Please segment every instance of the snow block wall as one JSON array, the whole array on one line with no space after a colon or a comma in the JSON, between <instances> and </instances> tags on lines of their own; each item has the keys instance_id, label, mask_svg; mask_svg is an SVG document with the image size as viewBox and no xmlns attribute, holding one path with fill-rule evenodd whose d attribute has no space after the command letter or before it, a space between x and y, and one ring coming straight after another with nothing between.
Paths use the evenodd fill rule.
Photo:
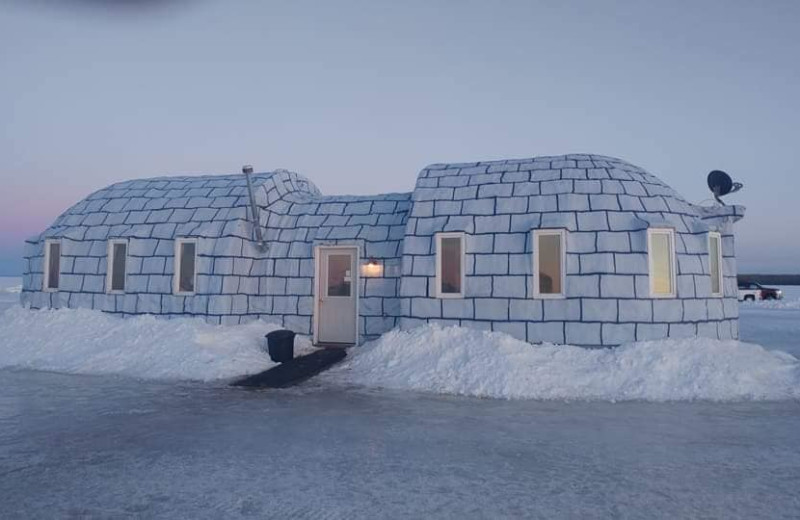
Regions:
<instances>
[{"instance_id":1,"label":"snow block wall","mask_svg":"<svg viewBox=\"0 0 800 520\"><path fill-rule=\"evenodd\" d=\"M274 321L301 334L311 334L313 307L314 245L359 245L361 259L373 258L385 265L382 278L360 278L360 333L365 340L394 328L399 310L397 298L401 246L411 194L394 194L366 197L324 197L306 178L288 171L253 175L257 203L268 249L263 252L256 247L252 223L248 220L249 202L244 176L177 177L123 182L96 192L61 215L46 232L26 244L26 270L23 277L22 302L34 308L93 308L116 314L128 315L148 313L166 316L200 316L213 323L236 324L259 318ZM197 237L196 293L184 296L173 294L175 238ZM117 238L128 239L128 256L125 294L106 294L107 240ZM60 285L58 292L42 291L45 239L60 239L62 246Z\"/></svg>"},{"instance_id":2,"label":"snow block wall","mask_svg":"<svg viewBox=\"0 0 800 520\"><path fill-rule=\"evenodd\" d=\"M361 341L373 339L396 326L400 310L398 297L402 244L411 195L407 193L372 196L307 196L301 193L293 193L266 208L265 237L270 246L269 255L274 262L274 269L270 266L271 277L266 278L268 286L262 286L261 294L272 304L270 315L282 318L285 327L304 334L311 334L313 306L314 262L314 247L324 245L343 245L358 246L361 266L372 259L383 266L383 275L378 277L359 276L359 334Z\"/></svg>"},{"instance_id":3,"label":"snow block wall","mask_svg":"<svg viewBox=\"0 0 800 520\"><path fill-rule=\"evenodd\" d=\"M526 341L564 343L591 347L617 345L629 341L698 335L715 338L738 338L738 305L732 222L741 216L741 207L696 208L654 176L639 168L614 158L591 155L569 155L519 160L455 164L435 164L423 170L418 179L406 231L401 288L401 328L409 328L425 322L501 331ZM532 229L566 229L566 297L562 299L538 299L533 296ZM458 299L435 298L435 233L444 231L465 233L466 265L465 297ZM677 297L655 299L650 296L647 245L648 227L667 227L675 230ZM708 231L720 231L723 236L724 297L712 297L708 250Z\"/></svg>"},{"instance_id":4,"label":"snow block wall","mask_svg":"<svg viewBox=\"0 0 800 520\"><path fill-rule=\"evenodd\" d=\"M26 244L26 265L21 301L33 308L84 307L121 315L200 316L213 323L235 324L262 317L303 334L312 333L316 245L358 245L361 265L373 258L384 267L381 277L359 277L359 331L362 342L398 326L405 329L422 323L455 324L473 328L501 331L530 342L568 343L591 347L617 345L628 341L699 335L714 338L738 338L738 308L733 223L743 216L743 207L733 206L707 208L692 206L652 174L618 159L592 155L570 155L519 160L432 165L420 172L414 192L373 196L324 196L303 176L282 170L252 176L267 250L260 250L255 242L245 178L241 175L162 178L122 182L98 191L65 212L46 231ZM540 299L533 297L532 231L538 229L566 229L566 298ZM464 298L435 298L435 233L455 231L465 233L466 273ZM650 297L646 230L655 226L676 230L676 298ZM173 295L175 238L197 239L196 292L191 295ZM108 294L106 284L108 242L111 238L128 240L126 293ZM723 237L724 297L712 297L708 250L708 231L719 231ZM47 239L59 239L63 247L59 291L43 292L44 246Z\"/></svg>"}]
</instances>

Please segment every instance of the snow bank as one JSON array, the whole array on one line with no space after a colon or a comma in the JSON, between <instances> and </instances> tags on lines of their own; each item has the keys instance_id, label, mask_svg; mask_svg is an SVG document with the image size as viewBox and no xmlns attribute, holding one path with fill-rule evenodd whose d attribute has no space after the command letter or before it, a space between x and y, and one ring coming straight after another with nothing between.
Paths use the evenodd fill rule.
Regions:
<instances>
[{"instance_id":1,"label":"snow bank","mask_svg":"<svg viewBox=\"0 0 800 520\"><path fill-rule=\"evenodd\" d=\"M274 365L262 349L265 333L281 327L261 321L237 326L211 325L199 319L182 318L167 320L144 315L124 319L97 311L84 309L71 309L34 311L15 306L0 314L0 366L86 374L116 374L151 379L215 380L259 372ZM297 337L295 353L313 349L307 338Z\"/></svg>"},{"instance_id":2,"label":"snow bank","mask_svg":"<svg viewBox=\"0 0 800 520\"><path fill-rule=\"evenodd\" d=\"M757 345L737 342L702 339L668 340L631 344L612 349L589 350L577 347L548 345L534 346L503 334L452 327L425 326L408 331L393 331L359 349L354 349L342 365L334 368L326 377L364 386L427 391L439 393L501 398L606 400L771 400L800 398L800 362L789 354L768 351Z\"/></svg>"},{"instance_id":3,"label":"snow bank","mask_svg":"<svg viewBox=\"0 0 800 520\"><path fill-rule=\"evenodd\" d=\"M351 350L345 362L322 375L320 380L367 386L497 398L608 400L761 400L800 399L800 360L786 353L766 350L756 344L702 339L668 340L630 344L613 349L591 350L571 346L531 345L506 335L454 327L427 326L408 331L391 331L375 341ZM218 380L259 372L274 365L262 350L264 334L279 327L262 321L238 326L210 325L199 319L159 319L147 315L123 319L94 310L53 310L31 311L15 305L0 315L0 366L88 374L114 374L152 379ZM313 350L307 337L297 337L296 352Z\"/></svg>"},{"instance_id":4,"label":"snow bank","mask_svg":"<svg viewBox=\"0 0 800 520\"><path fill-rule=\"evenodd\" d=\"M14 293L16 294L21 293L22 289L22 284L10 287L3 288L3 292L10 293Z\"/></svg>"}]
</instances>

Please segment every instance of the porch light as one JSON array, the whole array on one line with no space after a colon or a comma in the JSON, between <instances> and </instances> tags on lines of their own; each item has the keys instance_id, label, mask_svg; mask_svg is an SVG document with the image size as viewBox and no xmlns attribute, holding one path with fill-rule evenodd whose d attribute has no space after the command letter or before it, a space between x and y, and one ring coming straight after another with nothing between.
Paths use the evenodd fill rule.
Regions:
<instances>
[{"instance_id":1,"label":"porch light","mask_svg":"<svg viewBox=\"0 0 800 520\"><path fill-rule=\"evenodd\" d=\"M370 258L368 262L362 266L362 276L367 277L381 277L383 274L383 265L374 258Z\"/></svg>"}]
</instances>

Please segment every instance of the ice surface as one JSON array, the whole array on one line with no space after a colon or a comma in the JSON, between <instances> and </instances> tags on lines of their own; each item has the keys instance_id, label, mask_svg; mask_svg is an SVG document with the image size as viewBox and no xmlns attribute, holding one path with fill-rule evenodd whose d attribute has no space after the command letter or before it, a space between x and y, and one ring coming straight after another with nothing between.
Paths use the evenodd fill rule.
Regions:
<instances>
[{"instance_id":1,"label":"ice surface","mask_svg":"<svg viewBox=\"0 0 800 520\"><path fill-rule=\"evenodd\" d=\"M22 279L19 277L6 277L0 276L0 292L20 292L22 285Z\"/></svg>"},{"instance_id":2,"label":"ice surface","mask_svg":"<svg viewBox=\"0 0 800 520\"><path fill-rule=\"evenodd\" d=\"M782 350L800 358L800 304L800 286L780 286L784 294L784 299L778 302L764 301L752 303L748 302L740 304L740 335L743 340L761 344L770 349Z\"/></svg>"},{"instance_id":3,"label":"ice surface","mask_svg":"<svg viewBox=\"0 0 800 520\"><path fill-rule=\"evenodd\" d=\"M0 277L0 314L6 309L19 304L22 279L17 277Z\"/></svg>"},{"instance_id":4,"label":"ice surface","mask_svg":"<svg viewBox=\"0 0 800 520\"><path fill-rule=\"evenodd\" d=\"M800 450L797 443L800 419L796 402L689 403L508 401L334 388L311 384L297 389L248 391L207 384L140 381L124 378L0 370L0 501L3 518L308 518L313 519L462 518L797 518L800 511Z\"/></svg>"}]
</instances>

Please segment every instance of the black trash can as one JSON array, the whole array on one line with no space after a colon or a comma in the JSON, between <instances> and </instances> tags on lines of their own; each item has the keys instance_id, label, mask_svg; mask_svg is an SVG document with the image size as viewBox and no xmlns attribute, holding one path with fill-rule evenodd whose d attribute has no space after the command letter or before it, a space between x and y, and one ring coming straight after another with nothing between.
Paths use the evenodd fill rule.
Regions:
<instances>
[{"instance_id":1,"label":"black trash can","mask_svg":"<svg viewBox=\"0 0 800 520\"><path fill-rule=\"evenodd\" d=\"M293 353L295 332L289 330L277 330L267 334L268 352L273 362L282 363L293 359Z\"/></svg>"}]
</instances>

